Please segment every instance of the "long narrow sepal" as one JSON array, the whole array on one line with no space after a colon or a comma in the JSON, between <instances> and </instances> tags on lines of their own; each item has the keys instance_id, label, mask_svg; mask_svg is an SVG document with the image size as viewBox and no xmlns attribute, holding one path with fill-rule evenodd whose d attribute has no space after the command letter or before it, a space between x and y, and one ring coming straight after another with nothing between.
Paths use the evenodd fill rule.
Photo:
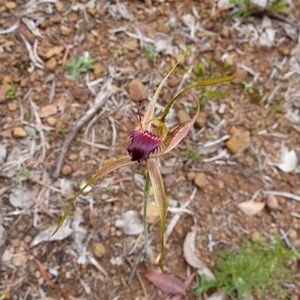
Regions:
<instances>
[{"instance_id":1,"label":"long narrow sepal","mask_svg":"<svg viewBox=\"0 0 300 300\"><path fill-rule=\"evenodd\" d=\"M161 244L161 251L159 263L162 270L163 254L165 234L166 222L168 206L168 202L167 197L165 193L164 185L162 179L159 167L156 159L151 158L147 160L147 171L148 171L153 190L154 197L156 204L157 209L160 217L161 225L161 231L162 235Z\"/></svg>"},{"instance_id":2,"label":"long narrow sepal","mask_svg":"<svg viewBox=\"0 0 300 300\"><path fill-rule=\"evenodd\" d=\"M113 171L114 171L121 167L131 165L137 163L136 161L131 161L131 159L129 156L125 156L116 160L108 162L91 177L84 186L74 197L68 206L63 216L59 222L57 227L53 233L52 232L52 236L57 232L62 225L70 211L75 201L82 192L95 181L102 178Z\"/></svg>"},{"instance_id":3,"label":"long narrow sepal","mask_svg":"<svg viewBox=\"0 0 300 300\"><path fill-rule=\"evenodd\" d=\"M183 138L185 138L189 131L191 129L195 122L199 114L200 110L200 100L198 100L198 102L197 111L195 115L192 119L181 124L174 129L170 132L169 132L164 141L163 146L157 153L157 156L159 156L166 153L170 151L180 143Z\"/></svg>"},{"instance_id":4,"label":"long narrow sepal","mask_svg":"<svg viewBox=\"0 0 300 300\"><path fill-rule=\"evenodd\" d=\"M160 119L164 124L165 120L165 119L174 103L175 103L175 101L187 92L192 89L198 87L204 86L213 85L230 81L236 78L237 76L234 75L234 76L219 78L215 79L210 79L197 82L187 87L178 93L169 103L165 109Z\"/></svg>"},{"instance_id":5,"label":"long narrow sepal","mask_svg":"<svg viewBox=\"0 0 300 300\"><path fill-rule=\"evenodd\" d=\"M175 64L169 72L163 79L156 90L155 93L150 102L145 113L144 118L145 129L148 130L149 130L150 126L149 122L153 119L154 112L157 100L160 92L163 86L169 77L175 69L179 63L191 50L192 49L190 49L186 51L180 56Z\"/></svg>"}]
</instances>

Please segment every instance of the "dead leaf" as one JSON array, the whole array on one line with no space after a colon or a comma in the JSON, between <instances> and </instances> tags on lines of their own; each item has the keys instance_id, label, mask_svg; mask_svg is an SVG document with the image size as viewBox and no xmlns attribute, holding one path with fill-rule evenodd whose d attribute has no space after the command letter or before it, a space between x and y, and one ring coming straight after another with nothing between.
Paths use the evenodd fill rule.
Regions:
<instances>
[{"instance_id":1,"label":"dead leaf","mask_svg":"<svg viewBox=\"0 0 300 300\"><path fill-rule=\"evenodd\" d=\"M46 52L46 58L48 59L52 57L61 53L64 49L64 47L62 46L57 46L55 47L54 47L50 49Z\"/></svg>"},{"instance_id":2,"label":"dead leaf","mask_svg":"<svg viewBox=\"0 0 300 300\"><path fill-rule=\"evenodd\" d=\"M28 193L28 189L27 186L23 185L22 188L20 187L19 186L12 189L9 196L9 201L12 206L18 208L23 209L27 209L33 205L33 203Z\"/></svg>"},{"instance_id":3,"label":"dead leaf","mask_svg":"<svg viewBox=\"0 0 300 300\"><path fill-rule=\"evenodd\" d=\"M263 210L265 206L265 203L263 202L255 202L251 200L243 202L239 204L238 205L239 209L245 214L249 216L252 216L257 214Z\"/></svg>"},{"instance_id":4,"label":"dead leaf","mask_svg":"<svg viewBox=\"0 0 300 300\"><path fill-rule=\"evenodd\" d=\"M120 229L127 235L137 235L143 232L144 230L144 226L141 218L138 212L136 211L131 210L124 213L120 218L116 220L116 227Z\"/></svg>"},{"instance_id":5,"label":"dead leaf","mask_svg":"<svg viewBox=\"0 0 300 300\"><path fill-rule=\"evenodd\" d=\"M297 167L298 161L296 153L294 150L289 150L286 146L282 146L281 151L281 161L277 166L279 169L286 173L294 171L295 168Z\"/></svg>"},{"instance_id":6,"label":"dead leaf","mask_svg":"<svg viewBox=\"0 0 300 300\"><path fill-rule=\"evenodd\" d=\"M157 273L153 272L151 273L147 273L144 275L146 279L150 281L150 282L161 290L167 293L174 295L178 294L183 295L185 294L185 290L183 282L179 279L171 275L161 273Z\"/></svg>"},{"instance_id":7,"label":"dead leaf","mask_svg":"<svg viewBox=\"0 0 300 300\"><path fill-rule=\"evenodd\" d=\"M62 240L66 238L73 233L73 231L70 227L70 225L66 222L65 222L58 232L53 236L52 235L52 234L55 230L57 226L55 225L48 227L45 229L39 232L32 241L30 245L30 247L33 247L45 241L57 241Z\"/></svg>"},{"instance_id":8,"label":"dead leaf","mask_svg":"<svg viewBox=\"0 0 300 300\"><path fill-rule=\"evenodd\" d=\"M194 278L196 274L195 272L193 273L185 280L183 284L184 286L185 291L187 290L192 283ZM167 297L166 300L181 300L181 297L182 299L183 295L174 295L176 296Z\"/></svg>"},{"instance_id":9,"label":"dead leaf","mask_svg":"<svg viewBox=\"0 0 300 300\"><path fill-rule=\"evenodd\" d=\"M198 270L199 275L203 275L205 276L207 280L215 280L215 276L214 275L208 267L196 256L195 243L196 238L196 234L195 230L192 230L192 231L188 233L185 239L183 247L184 256L188 264Z\"/></svg>"}]
</instances>

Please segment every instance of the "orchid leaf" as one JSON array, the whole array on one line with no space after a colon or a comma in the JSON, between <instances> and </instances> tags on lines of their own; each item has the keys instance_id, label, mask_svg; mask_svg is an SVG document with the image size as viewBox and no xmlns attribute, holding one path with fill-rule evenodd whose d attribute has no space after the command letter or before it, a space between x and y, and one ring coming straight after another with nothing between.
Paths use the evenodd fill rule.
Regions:
<instances>
[{"instance_id":1,"label":"orchid leaf","mask_svg":"<svg viewBox=\"0 0 300 300\"><path fill-rule=\"evenodd\" d=\"M153 119L153 116L155 108L159 94L163 86L169 77L175 69L179 63L191 50L192 49L190 49L186 51L180 56L175 64L169 72L163 79L156 90L155 93L150 102L144 116L144 123L146 124L145 129L148 130L149 130L150 126L149 121Z\"/></svg>"},{"instance_id":2,"label":"orchid leaf","mask_svg":"<svg viewBox=\"0 0 300 300\"><path fill-rule=\"evenodd\" d=\"M64 214L52 235L53 236L59 229L62 225L69 213L75 201L82 192L95 181L102 178L113 171L114 171L121 167L131 165L137 163L136 161L131 161L131 159L129 156L125 156L118 159L108 162L91 177L84 186L74 197L68 206Z\"/></svg>"},{"instance_id":3,"label":"orchid leaf","mask_svg":"<svg viewBox=\"0 0 300 300\"><path fill-rule=\"evenodd\" d=\"M162 268L162 263L164 244L165 233L166 221L168 206L168 201L165 192L164 186L161 175L157 160L155 159L148 159L147 162L147 170L149 173L150 180L152 185L154 197L157 209L160 217L161 223L161 232L162 236L161 243L161 251L159 263L160 265L161 270Z\"/></svg>"},{"instance_id":4,"label":"orchid leaf","mask_svg":"<svg viewBox=\"0 0 300 300\"><path fill-rule=\"evenodd\" d=\"M176 127L176 128L169 132L164 141L163 148L156 154L160 155L165 154L170 151L174 148L180 143L183 138L185 138L189 131L192 127L196 120L199 114L200 110L200 100L198 100L198 102L197 111L195 115L192 119L181 124Z\"/></svg>"},{"instance_id":5,"label":"orchid leaf","mask_svg":"<svg viewBox=\"0 0 300 300\"><path fill-rule=\"evenodd\" d=\"M210 79L197 82L187 87L178 93L169 103L165 109L160 119L163 122L165 122L165 119L174 103L175 103L175 101L187 92L192 89L198 87L217 84L230 81L236 78L237 76L234 75L234 76L220 78L214 79Z\"/></svg>"}]
</instances>

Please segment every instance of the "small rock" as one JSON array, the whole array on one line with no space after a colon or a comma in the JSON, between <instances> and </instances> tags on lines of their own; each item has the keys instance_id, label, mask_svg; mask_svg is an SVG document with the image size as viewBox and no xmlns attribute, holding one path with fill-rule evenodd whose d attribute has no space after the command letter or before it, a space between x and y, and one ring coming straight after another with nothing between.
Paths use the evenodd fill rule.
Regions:
<instances>
[{"instance_id":1,"label":"small rock","mask_svg":"<svg viewBox=\"0 0 300 300\"><path fill-rule=\"evenodd\" d=\"M72 29L64 25L62 25L60 26L61 34L65 36L70 36L72 33Z\"/></svg>"},{"instance_id":2,"label":"small rock","mask_svg":"<svg viewBox=\"0 0 300 300\"><path fill-rule=\"evenodd\" d=\"M41 118L45 118L55 114L58 112L58 108L57 105L53 104L48 104L50 105L43 106L39 111L39 115Z\"/></svg>"},{"instance_id":3,"label":"small rock","mask_svg":"<svg viewBox=\"0 0 300 300\"><path fill-rule=\"evenodd\" d=\"M57 118L51 117L49 117L46 119L48 124L49 125L53 127L57 124Z\"/></svg>"},{"instance_id":4,"label":"small rock","mask_svg":"<svg viewBox=\"0 0 300 300\"><path fill-rule=\"evenodd\" d=\"M76 87L72 90L72 94L75 100L79 102L80 104L84 104L87 103L87 102L89 98L89 94L87 90L86 89L78 88L80 87Z\"/></svg>"},{"instance_id":5,"label":"small rock","mask_svg":"<svg viewBox=\"0 0 300 300\"><path fill-rule=\"evenodd\" d=\"M277 199L274 195L268 195L267 198L266 204L269 209L272 210L277 210L279 207L279 203Z\"/></svg>"},{"instance_id":6,"label":"small rock","mask_svg":"<svg viewBox=\"0 0 300 300\"><path fill-rule=\"evenodd\" d=\"M78 155L74 153L72 153L67 157L72 161L77 160L78 159Z\"/></svg>"},{"instance_id":7,"label":"small rock","mask_svg":"<svg viewBox=\"0 0 300 300\"><path fill-rule=\"evenodd\" d=\"M232 3L230 0L219 0L218 3L218 9L221 10L227 10L233 7L234 7L233 1Z\"/></svg>"},{"instance_id":8,"label":"small rock","mask_svg":"<svg viewBox=\"0 0 300 300\"><path fill-rule=\"evenodd\" d=\"M194 180L195 185L202 189L203 189L209 185L209 181L207 179L205 174L204 173L200 173L198 174L197 174Z\"/></svg>"},{"instance_id":9,"label":"small rock","mask_svg":"<svg viewBox=\"0 0 300 300\"><path fill-rule=\"evenodd\" d=\"M79 18L78 14L74 13L76 12L71 12L67 17L68 21L72 23L73 22L77 22Z\"/></svg>"},{"instance_id":10,"label":"small rock","mask_svg":"<svg viewBox=\"0 0 300 300\"><path fill-rule=\"evenodd\" d=\"M128 86L128 91L131 98L136 101L142 101L147 99L148 97L148 93L144 85L140 80L136 79L135 79L131 81Z\"/></svg>"},{"instance_id":11,"label":"small rock","mask_svg":"<svg viewBox=\"0 0 300 300\"><path fill-rule=\"evenodd\" d=\"M17 254L12 260L12 264L13 262L14 266L19 267L24 267L26 264L28 260L28 257L24 254Z\"/></svg>"},{"instance_id":12,"label":"small rock","mask_svg":"<svg viewBox=\"0 0 300 300\"><path fill-rule=\"evenodd\" d=\"M63 3L59 1L55 3L55 6L57 11L62 13L63 12L65 11L65 7Z\"/></svg>"},{"instance_id":13,"label":"small rock","mask_svg":"<svg viewBox=\"0 0 300 300\"><path fill-rule=\"evenodd\" d=\"M13 132L13 136L16 138L22 138L27 137L28 133L27 134L26 130L21 127L17 127L15 128L14 128Z\"/></svg>"},{"instance_id":14,"label":"small rock","mask_svg":"<svg viewBox=\"0 0 300 300\"><path fill-rule=\"evenodd\" d=\"M146 220L147 224L152 224L156 223L159 219L159 216L155 203L149 202L147 204L147 211ZM144 214L144 209L142 208L140 212L141 216L145 215Z\"/></svg>"},{"instance_id":15,"label":"small rock","mask_svg":"<svg viewBox=\"0 0 300 300\"><path fill-rule=\"evenodd\" d=\"M205 112L200 112L195 122L195 125L200 128L204 127L206 123L207 119L207 113Z\"/></svg>"},{"instance_id":16,"label":"small rock","mask_svg":"<svg viewBox=\"0 0 300 300\"><path fill-rule=\"evenodd\" d=\"M3 84L0 88L0 103L2 103L6 101L6 96L10 89L10 85L8 84Z\"/></svg>"},{"instance_id":17,"label":"small rock","mask_svg":"<svg viewBox=\"0 0 300 300\"><path fill-rule=\"evenodd\" d=\"M181 79L180 81L180 78L177 78L173 76L174 77L170 77L167 81L167 84L171 87L177 87L180 83Z\"/></svg>"},{"instance_id":18,"label":"small rock","mask_svg":"<svg viewBox=\"0 0 300 300\"><path fill-rule=\"evenodd\" d=\"M124 43L126 48L128 48L130 50L136 50L139 46L139 42L135 39L126 39Z\"/></svg>"},{"instance_id":19,"label":"small rock","mask_svg":"<svg viewBox=\"0 0 300 300\"><path fill-rule=\"evenodd\" d=\"M90 7L87 9L88 14L92 17L94 17L95 16L97 12L96 8Z\"/></svg>"},{"instance_id":20,"label":"small rock","mask_svg":"<svg viewBox=\"0 0 300 300\"><path fill-rule=\"evenodd\" d=\"M259 213L264 209L265 205L265 203L263 202L257 202L250 200L238 204L239 209L245 214L249 216L251 216L255 215Z\"/></svg>"},{"instance_id":21,"label":"small rock","mask_svg":"<svg viewBox=\"0 0 300 300\"><path fill-rule=\"evenodd\" d=\"M46 58L49 59L54 56L60 54L64 49L64 47L62 46L57 46L55 47L54 47L50 49L46 52Z\"/></svg>"},{"instance_id":22,"label":"small rock","mask_svg":"<svg viewBox=\"0 0 300 300\"><path fill-rule=\"evenodd\" d=\"M228 148L231 153L236 154L241 152L248 148L250 141L250 137L249 132L241 128L239 128L233 127L230 132L231 136L229 140L226 143L227 148Z\"/></svg>"},{"instance_id":23,"label":"small rock","mask_svg":"<svg viewBox=\"0 0 300 300\"><path fill-rule=\"evenodd\" d=\"M103 243L98 242L94 244L93 243L92 250L93 254L98 258L100 258L104 255L106 251L105 247Z\"/></svg>"},{"instance_id":24,"label":"small rock","mask_svg":"<svg viewBox=\"0 0 300 300\"><path fill-rule=\"evenodd\" d=\"M289 56L290 54L290 49L286 47L279 47L278 50L281 54L285 56Z\"/></svg>"},{"instance_id":25,"label":"small rock","mask_svg":"<svg viewBox=\"0 0 300 300\"><path fill-rule=\"evenodd\" d=\"M225 186L224 182L221 180L217 180L217 182L216 182L219 189L223 189Z\"/></svg>"},{"instance_id":26,"label":"small rock","mask_svg":"<svg viewBox=\"0 0 300 300\"><path fill-rule=\"evenodd\" d=\"M13 80L12 77L13 76L8 75L4 75L2 81L2 82L4 85L9 84L11 84Z\"/></svg>"},{"instance_id":27,"label":"small rock","mask_svg":"<svg viewBox=\"0 0 300 300\"><path fill-rule=\"evenodd\" d=\"M18 108L18 103L14 101L15 102L10 102L8 103L8 107L10 111L16 111Z\"/></svg>"},{"instance_id":28,"label":"small rock","mask_svg":"<svg viewBox=\"0 0 300 300\"><path fill-rule=\"evenodd\" d=\"M96 78L102 77L106 75L107 74L107 70L103 65L99 63L95 63L94 66L93 72Z\"/></svg>"},{"instance_id":29,"label":"small rock","mask_svg":"<svg viewBox=\"0 0 300 300\"><path fill-rule=\"evenodd\" d=\"M57 62L55 58L53 57L46 62L46 66L47 70L51 72L55 72L55 71L57 67Z\"/></svg>"},{"instance_id":30,"label":"small rock","mask_svg":"<svg viewBox=\"0 0 300 300\"><path fill-rule=\"evenodd\" d=\"M177 112L177 116L178 118L180 123L183 123L190 120L190 117L185 110L180 110Z\"/></svg>"},{"instance_id":31,"label":"small rock","mask_svg":"<svg viewBox=\"0 0 300 300\"><path fill-rule=\"evenodd\" d=\"M189 181L193 181L195 179L196 175L194 172L188 172L187 174L187 178Z\"/></svg>"},{"instance_id":32,"label":"small rock","mask_svg":"<svg viewBox=\"0 0 300 300\"><path fill-rule=\"evenodd\" d=\"M243 69L237 69L236 73L234 74L238 77L231 81L235 84L239 84L245 81L246 81L247 77L248 77L248 73Z\"/></svg>"},{"instance_id":33,"label":"small rock","mask_svg":"<svg viewBox=\"0 0 300 300\"><path fill-rule=\"evenodd\" d=\"M298 236L298 234L296 230L295 229L291 229L289 232L289 238L293 241L297 240Z\"/></svg>"},{"instance_id":34,"label":"small rock","mask_svg":"<svg viewBox=\"0 0 300 300\"><path fill-rule=\"evenodd\" d=\"M251 236L252 243L253 242L260 242L264 241L264 237L260 234L262 233L255 231L257 232L254 232Z\"/></svg>"},{"instance_id":35,"label":"small rock","mask_svg":"<svg viewBox=\"0 0 300 300\"><path fill-rule=\"evenodd\" d=\"M62 173L65 177L66 176L72 173L72 171L73 171L71 166L69 165L64 165L62 169Z\"/></svg>"},{"instance_id":36,"label":"small rock","mask_svg":"<svg viewBox=\"0 0 300 300\"><path fill-rule=\"evenodd\" d=\"M17 5L16 4L15 2L10 1L5 3L5 7L9 10L11 10L15 9Z\"/></svg>"}]
</instances>

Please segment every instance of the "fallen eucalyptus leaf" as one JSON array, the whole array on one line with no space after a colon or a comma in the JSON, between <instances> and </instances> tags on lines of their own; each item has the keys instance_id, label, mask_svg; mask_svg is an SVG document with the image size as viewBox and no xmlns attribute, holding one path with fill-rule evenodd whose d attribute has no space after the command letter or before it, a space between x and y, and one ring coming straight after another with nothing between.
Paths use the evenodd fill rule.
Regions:
<instances>
[{"instance_id":1,"label":"fallen eucalyptus leaf","mask_svg":"<svg viewBox=\"0 0 300 300\"><path fill-rule=\"evenodd\" d=\"M144 226L141 218L138 212L136 211L131 210L126 212L118 219L117 219L115 224L117 228L121 229L126 235L137 235L143 232L144 230Z\"/></svg>"},{"instance_id":2,"label":"fallen eucalyptus leaf","mask_svg":"<svg viewBox=\"0 0 300 300\"><path fill-rule=\"evenodd\" d=\"M150 282L161 290L169 294L176 295L178 294L183 295L185 294L185 290L184 283L179 279L171 275L164 274L162 273L157 273L153 272L151 273L147 273L144 275L146 279L150 281Z\"/></svg>"},{"instance_id":3,"label":"fallen eucalyptus leaf","mask_svg":"<svg viewBox=\"0 0 300 300\"><path fill-rule=\"evenodd\" d=\"M251 200L243 202L239 204L238 205L239 209L245 214L249 216L252 216L257 214L263 210L265 206L265 202L255 202Z\"/></svg>"},{"instance_id":4,"label":"fallen eucalyptus leaf","mask_svg":"<svg viewBox=\"0 0 300 300\"><path fill-rule=\"evenodd\" d=\"M35 236L30 245L30 247L33 247L45 241L49 242L50 241L57 241L65 239L73 233L73 231L70 226L69 223L65 222L63 226L61 228L55 235L51 236L55 229L56 229L56 225L48 227L45 229L41 231Z\"/></svg>"},{"instance_id":5,"label":"fallen eucalyptus leaf","mask_svg":"<svg viewBox=\"0 0 300 300\"><path fill-rule=\"evenodd\" d=\"M215 277L211 270L196 256L195 249L196 234L195 230L193 230L187 234L184 243L183 248L184 256L188 264L198 270L199 275L203 275L205 276L207 280L215 280Z\"/></svg>"},{"instance_id":6,"label":"fallen eucalyptus leaf","mask_svg":"<svg viewBox=\"0 0 300 300\"><path fill-rule=\"evenodd\" d=\"M271 19L266 16L264 16L262 22L262 32L259 38L259 43L264 47L265 47L269 48L273 46L276 32L275 29L272 28L272 23Z\"/></svg>"},{"instance_id":7,"label":"fallen eucalyptus leaf","mask_svg":"<svg viewBox=\"0 0 300 300\"><path fill-rule=\"evenodd\" d=\"M22 209L26 209L30 207L34 204L29 195L28 190L25 186L26 185L20 186L18 184L18 186L12 189L10 194L9 197L9 201L12 206L18 208Z\"/></svg>"}]
</instances>

